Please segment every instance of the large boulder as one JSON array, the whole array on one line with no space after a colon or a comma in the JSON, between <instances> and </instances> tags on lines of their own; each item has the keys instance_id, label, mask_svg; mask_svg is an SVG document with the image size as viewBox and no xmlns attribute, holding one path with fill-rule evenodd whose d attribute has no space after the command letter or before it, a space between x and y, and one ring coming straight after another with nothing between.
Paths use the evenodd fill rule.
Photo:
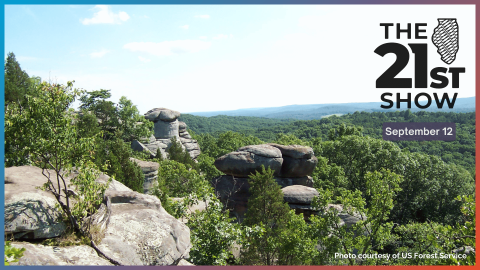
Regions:
<instances>
[{"instance_id":1,"label":"large boulder","mask_svg":"<svg viewBox=\"0 0 480 270\"><path fill-rule=\"evenodd\" d=\"M318 191L314 188L300 185L291 185L293 186L289 186L282 188L282 191L284 195L284 201L290 204L297 204L310 205L312 202L314 197L315 197L319 195Z\"/></svg>"},{"instance_id":2,"label":"large boulder","mask_svg":"<svg viewBox=\"0 0 480 270\"><path fill-rule=\"evenodd\" d=\"M214 164L216 168L226 174L241 177L247 177L251 174L255 174L258 170L260 173L262 165L266 168L270 167L274 172L275 175L279 175L283 161L280 150L274 147L267 145L251 145L239 148L237 152L231 152L217 159Z\"/></svg>"},{"instance_id":3,"label":"large boulder","mask_svg":"<svg viewBox=\"0 0 480 270\"><path fill-rule=\"evenodd\" d=\"M178 120L174 120L172 121L158 121L154 123L154 135L156 139L169 139L173 137L178 137L179 135L179 125Z\"/></svg>"},{"instance_id":4,"label":"large boulder","mask_svg":"<svg viewBox=\"0 0 480 270\"><path fill-rule=\"evenodd\" d=\"M300 185L293 185L282 188L282 191L284 195L284 201L288 203L290 208L295 210L295 213L298 214L302 213L305 219L308 220L311 215L315 215L320 212L311 205L313 198L319 195L318 191L314 188Z\"/></svg>"},{"instance_id":5,"label":"large boulder","mask_svg":"<svg viewBox=\"0 0 480 270\"><path fill-rule=\"evenodd\" d=\"M169 122L174 121L180 116L180 112L164 108L154 108L145 113L145 117L146 119L154 122L159 121L165 121Z\"/></svg>"},{"instance_id":6,"label":"large boulder","mask_svg":"<svg viewBox=\"0 0 480 270\"><path fill-rule=\"evenodd\" d=\"M61 220L62 215L61 210L55 207L57 201L51 193L36 188L42 186L46 182L46 178L42 174L42 169L32 166L23 166L21 167L15 167L5 168L5 234L12 236L16 239L39 239L56 237L61 235L66 229L66 224Z\"/></svg>"},{"instance_id":7,"label":"large boulder","mask_svg":"<svg viewBox=\"0 0 480 270\"><path fill-rule=\"evenodd\" d=\"M110 222L107 228L104 232L105 236L98 245L99 249L108 256L118 261L124 265L169 265L179 260L184 257L188 257L188 253L190 248L190 231L185 225L167 213L162 207L159 199L155 196L143 194L131 191L110 191L105 193L111 200L111 212Z\"/></svg>"},{"instance_id":8,"label":"large boulder","mask_svg":"<svg viewBox=\"0 0 480 270\"><path fill-rule=\"evenodd\" d=\"M109 261L103 258L99 257L96 251L92 247L84 245L78 246L56 247L58 246L46 246L38 244L33 244L25 242L12 242L11 245L16 248L25 248L23 255L16 263L9 263L12 265L112 265Z\"/></svg>"},{"instance_id":9,"label":"large boulder","mask_svg":"<svg viewBox=\"0 0 480 270\"><path fill-rule=\"evenodd\" d=\"M56 207L57 201L52 193L38 189L47 181L46 177L42 174L42 169L34 166L22 166L5 168L5 233L17 239L41 239L57 237L65 233L66 225L62 219L62 210ZM106 192L121 190L131 190L120 182L112 180ZM99 183L105 183L111 178L103 173L95 180ZM69 186L71 178L76 176L75 173L66 178L66 185ZM96 221L104 223L106 222L104 218L99 217ZM47 170L46 174L54 175L53 171ZM72 205L75 201L73 199L70 202Z\"/></svg>"},{"instance_id":10,"label":"large boulder","mask_svg":"<svg viewBox=\"0 0 480 270\"><path fill-rule=\"evenodd\" d=\"M307 176L312 174L315 168L318 163L318 159L314 156L307 158L303 158L299 159L293 158L286 156L283 157L283 162L281 170L281 176L286 177L302 177Z\"/></svg>"},{"instance_id":11,"label":"large boulder","mask_svg":"<svg viewBox=\"0 0 480 270\"><path fill-rule=\"evenodd\" d=\"M283 145L272 143L271 143L267 144L279 149L284 157L286 156L297 159L308 158L312 157L314 154L313 150L311 147L299 145Z\"/></svg>"},{"instance_id":12,"label":"large boulder","mask_svg":"<svg viewBox=\"0 0 480 270\"><path fill-rule=\"evenodd\" d=\"M281 171L281 177L302 177L306 176L311 175L313 171L318 163L318 159L314 155L313 149L311 147L299 145L290 145L268 144L280 150L282 154L283 160Z\"/></svg>"}]
</instances>

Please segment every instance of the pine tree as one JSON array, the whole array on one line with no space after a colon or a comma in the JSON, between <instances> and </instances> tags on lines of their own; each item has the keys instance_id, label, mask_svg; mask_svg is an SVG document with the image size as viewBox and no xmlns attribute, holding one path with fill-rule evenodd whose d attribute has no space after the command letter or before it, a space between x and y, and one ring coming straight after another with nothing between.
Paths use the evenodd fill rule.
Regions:
<instances>
[{"instance_id":1,"label":"pine tree","mask_svg":"<svg viewBox=\"0 0 480 270\"><path fill-rule=\"evenodd\" d=\"M282 242L279 236L283 230L287 229L288 221L288 216L290 209L287 203L284 203L283 194L280 187L275 181L273 175L274 172L270 168L266 169L262 166L262 172L250 175L249 183L251 196L249 197L246 215L243 224L252 228L258 226L262 227L263 233L256 233L247 238L247 244L244 246L241 254L243 263L251 265L274 265L282 248Z\"/></svg>"},{"instance_id":2,"label":"pine tree","mask_svg":"<svg viewBox=\"0 0 480 270\"><path fill-rule=\"evenodd\" d=\"M32 84L28 74L21 69L20 65L17 61L14 53L10 52L7 57L5 65L5 72L4 76L5 82L5 106L12 102L16 102L22 105L25 101L25 94L31 94L32 90Z\"/></svg>"}]
</instances>

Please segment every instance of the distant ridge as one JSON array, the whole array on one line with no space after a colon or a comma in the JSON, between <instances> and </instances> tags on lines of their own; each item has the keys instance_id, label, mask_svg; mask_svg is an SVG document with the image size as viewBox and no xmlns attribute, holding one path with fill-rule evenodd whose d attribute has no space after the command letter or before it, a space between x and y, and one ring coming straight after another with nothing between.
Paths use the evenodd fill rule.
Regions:
<instances>
[{"instance_id":1,"label":"distant ridge","mask_svg":"<svg viewBox=\"0 0 480 270\"><path fill-rule=\"evenodd\" d=\"M261 108L252 108L227 111L199 112L192 112L187 114L207 117L220 115L235 116L250 116L283 119L295 119L304 120L319 119L326 116L334 114L342 114L353 113L357 111L374 112L387 112L407 109L407 103L401 103L401 108L397 110L395 105L393 109L382 109L379 105L385 105L385 102L368 102L366 103L346 103L324 104L292 105L279 107ZM449 109L445 101L444 108L438 109L435 105L435 101L432 101L431 107L423 111L436 112L471 112L475 111L475 97L471 97L467 98L457 98L453 109ZM414 112L423 110L414 107L413 100L411 111ZM420 103L425 104L425 101L420 101Z\"/></svg>"}]
</instances>

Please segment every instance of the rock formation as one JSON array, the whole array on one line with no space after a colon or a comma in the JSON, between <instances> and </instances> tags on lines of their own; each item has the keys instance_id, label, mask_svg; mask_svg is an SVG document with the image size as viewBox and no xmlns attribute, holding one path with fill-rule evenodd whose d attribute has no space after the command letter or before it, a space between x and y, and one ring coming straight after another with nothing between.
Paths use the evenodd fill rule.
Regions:
<instances>
[{"instance_id":1,"label":"rock formation","mask_svg":"<svg viewBox=\"0 0 480 270\"><path fill-rule=\"evenodd\" d=\"M293 185L282 188L282 191L284 195L284 201L288 203L291 209L295 209L296 214L304 213L303 214L306 220L310 215L314 214L318 214L319 211L315 210L311 205L313 201L313 198L319 195L318 191L314 188L301 185Z\"/></svg>"},{"instance_id":2,"label":"rock formation","mask_svg":"<svg viewBox=\"0 0 480 270\"><path fill-rule=\"evenodd\" d=\"M113 180L105 193L107 210L102 212L99 216L92 218L93 222L101 222L100 227L104 226L103 235L96 247L103 253L124 265L169 265L187 256L190 248L190 231L185 225L167 213L162 207L159 199L155 196L137 193L117 181ZM60 235L65 232L66 226L59 218L61 214L59 209L55 207L55 200L52 194L35 188L43 185L46 181L41 169L33 166L5 168L5 232L7 239L24 240L52 238ZM22 242L12 242L14 247L26 247L27 251L17 264L22 265L110 265L110 262L98 257L92 248L85 246L67 247L63 248L45 247L38 244L33 244ZM110 178L103 174L96 180L102 184Z\"/></svg>"},{"instance_id":3,"label":"rock formation","mask_svg":"<svg viewBox=\"0 0 480 270\"><path fill-rule=\"evenodd\" d=\"M144 191L144 194L148 194L151 190L151 188L158 184L157 179L158 175L159 163L157 162L151 162L140 160L134 158L130 158L131 161L135 163L141 168L145 178L144 181L143 187Z\"/></svg>"},{"instance_id":4,"label":"rock formation","mask_svg":"<svg viewBox=\"0 0 480 270\"><path fill-rule=\"evenodd\" d=\"M153 157L157 154L157 149L159 149L162 154L163 158L167 158L166 150L171 146L171 139L174 138L181 143L182 147L189 153L192 159L194 159L200 155L200 149L196 140L193 140L187 130L186 123L176 120L180 116L179 112L163 108L155 108L148 111L145 115L146 119L154 122L154 135L148 139L147 143L141 143L140 141L134 140L131 145L132 149L136 151L145 151Z\"/></svg>"},{"instance_id":5,"label":"rock formation","mask_svg":"<svg viewBox=\"0 0 480 270\"><path fill-rule=\"evenodd\" d=\"M229 153L217 159L214 164L216 168L226 174L213 180L213 184L216 192L220 199L228 208L233 210L232 213L241 221L246 210L249 192L248 176L256 171L260 171L262 164L265 168L270 167L274 172L274 176L277 183L283 188L290 186L297 185L313 188L313 181L310 176L318 162L317 158L314 156L312 148L306 146L294 145L285 146L276 144L265 144L261 145L251 145L239 148L237 151ZM305 214L310 205L303 205ZM292 208L299 209L298 205L291 205Z\"/></svg>"}]
</instances>

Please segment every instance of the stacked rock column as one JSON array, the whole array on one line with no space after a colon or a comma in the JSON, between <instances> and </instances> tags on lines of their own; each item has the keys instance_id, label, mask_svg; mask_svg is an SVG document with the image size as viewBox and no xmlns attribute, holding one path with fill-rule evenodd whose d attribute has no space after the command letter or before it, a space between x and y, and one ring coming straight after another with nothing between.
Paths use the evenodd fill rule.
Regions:
<instances>
[{"instance_id":1,"label":"stacked rock column","mask_svg":"<svg viewBox=\"0 0 480 270\"><path fill-rule=\"evenodd\" d=\"M312 210L310 205L313 198L312 196L303 196L306 194L312 194L317 191L312 188L313 184L313 180L310 176L318 162L317 158L313 155L313 151L310 147L295 145L286 146L275 144L265 144L261 145L253 145L242 147L235 151L218 158L215 162L216 168L226 174L214 180L213 184L216 192L222 201L241 222L247 209L248 198L250 195L249 191L248 176L257 171L261 171L261 166L268 167L274 171L274 176L277 183L283 188L291 186L295 186L295 192L284 191L290 199L285 198L286 201L290 200L297 202L289 205L299 213L307 213ZM299 200L291 199L296 196L300 196ZM300 208L298 201L302 202Z\"/></svg>"}]
</instances>

